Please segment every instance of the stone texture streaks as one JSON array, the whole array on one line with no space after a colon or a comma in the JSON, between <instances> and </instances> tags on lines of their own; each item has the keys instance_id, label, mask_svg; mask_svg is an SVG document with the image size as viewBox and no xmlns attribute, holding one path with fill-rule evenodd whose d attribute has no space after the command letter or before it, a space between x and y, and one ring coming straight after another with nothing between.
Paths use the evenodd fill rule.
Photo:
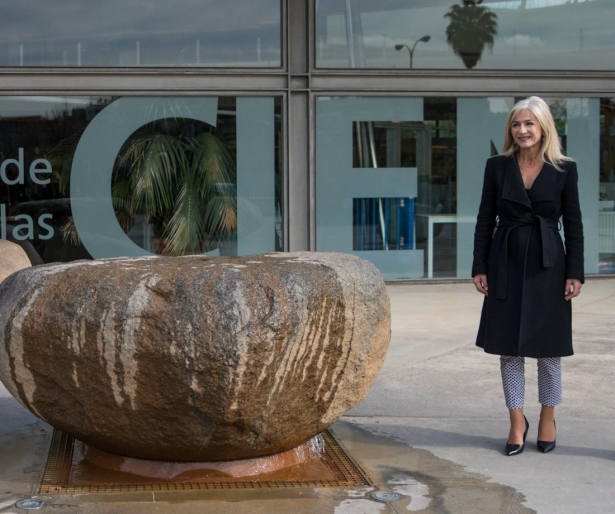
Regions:
<instances>
[{"instance_id":1,"label":"stone texture streaks","mask_svg":"<svg viewBox=\"0 0 615 514\"><path fill-rule=\"evenodd\" d=\"M102 450L132 457L171 460L217 460L249 458L291 449L316 435L364 398L384 360L390 337L390 318L388 298L380 274L370 263L346 254L297 253L260 255L243 258L203 257L116 259L45 266L18 271L0 285L0 377L11 392L26 406L49 423Z\"/></svg>"}]
</instances>

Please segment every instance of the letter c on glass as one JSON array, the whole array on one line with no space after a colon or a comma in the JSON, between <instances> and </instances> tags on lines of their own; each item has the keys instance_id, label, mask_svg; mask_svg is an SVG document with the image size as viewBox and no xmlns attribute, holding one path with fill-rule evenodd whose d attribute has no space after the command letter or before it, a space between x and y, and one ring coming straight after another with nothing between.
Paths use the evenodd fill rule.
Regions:
<instances>
[{"instance_id":1,"label":"letter c on glass","mask_svg":"<svg viewBox=\"0 0 615 514\"><path fill-rule=\"evenodd\" d=\"M83 244L92 257L96 259L126 256L130 257L149 256L154 255L139 247L124 233L115 215L111 193L111 185L114 164L118 154L126 140L138 129L144 125L160 119L169 118L185 118L198 120L216 126L218 101L216 97L198 98L138 98L124 97L113 102L104 108L89 124L83 134L76 149L71 170L70 195L73 218L77 232Z\"/></svg>"}]
</instances>

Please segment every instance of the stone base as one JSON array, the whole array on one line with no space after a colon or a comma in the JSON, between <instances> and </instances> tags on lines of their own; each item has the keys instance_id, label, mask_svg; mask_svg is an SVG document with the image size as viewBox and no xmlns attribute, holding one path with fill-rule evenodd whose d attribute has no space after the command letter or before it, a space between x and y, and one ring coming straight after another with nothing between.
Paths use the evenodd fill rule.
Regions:
<instances>
[{"instance_id":1,"label":"stone base","mask_svg":"<svg viewBox=\"0 0 615 514\"><path fill-rule=\"evenodd\" d=\"M82 459L81 468L88 467L91 474L93 468L86 464L91 464L107 472L125 473L142 477L147 477L155 480L176 481L194 480L217 477L249 478L254 480L261 476L263 480L270 480L277 472L292 469L295 476L298 466L307 465L312 468L320 463L327 472L327 465L321 461L321 457L324 452L324 439L319 435L291 450L263 457L239 460L200 462L175 462L140 459L122 456L106 452L85 444L81 448L81 455ZM83 477L83 471L78 473Z\"/></svg>"}]
</instances>

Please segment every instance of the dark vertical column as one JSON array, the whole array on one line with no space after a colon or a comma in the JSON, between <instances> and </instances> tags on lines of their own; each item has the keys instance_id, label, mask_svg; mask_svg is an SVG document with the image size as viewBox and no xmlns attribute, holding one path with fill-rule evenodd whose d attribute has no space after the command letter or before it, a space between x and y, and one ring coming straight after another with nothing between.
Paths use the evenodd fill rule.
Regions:
<instances>
[{"instance_id":1,"label":"dark vertical column","mask_svg":"<svg viewBox=\"0 0 615 514\"><path fill-rule=\"evenodd\" d=\"M310 54L309 19L310 13L309 0L288 0L287 16L288 30L287 45L288 67L288 81L287 128L289 169L287 188L288 205L287 238L287 249L291 251L314 250L313 229L310 221L313 216L313 190L311 186L310 161L310 133L311 129L310 80Z\"/></svg>"}]
</instances>

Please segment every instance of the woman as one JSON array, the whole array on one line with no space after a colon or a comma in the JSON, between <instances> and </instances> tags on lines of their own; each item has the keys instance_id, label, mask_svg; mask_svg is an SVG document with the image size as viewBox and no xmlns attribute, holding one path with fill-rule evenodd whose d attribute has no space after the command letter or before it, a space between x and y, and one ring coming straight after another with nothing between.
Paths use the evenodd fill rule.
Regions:
<instances>
[{"instance_id":1,"label":"woman","mask_svg":"<svg viewBox=\"0 0 615 514\"><path fill-rule=\"evenodd\" d=\"M517 103L508 115L503 153L487 161L474 241L473 281L477 290L485 295L476 344L489 353L499 355L506 404L509 410L511 427L505 450L506 455L518 455L524 450L529 424L523 413L524 395L524 357L536 358L538 366L539 401L542 405L538 429L537 446L544 454L555 449L556 433L554 409L562 400L560 357L572 355L571 300L579 294L584 278L583 249L583 232L577 185L578 176L575 162L562 154L554 121L546 103L538 97L531 97ZM563 222L565 249L558 230L560 217Z\"/></svg>"}]
</instances>

